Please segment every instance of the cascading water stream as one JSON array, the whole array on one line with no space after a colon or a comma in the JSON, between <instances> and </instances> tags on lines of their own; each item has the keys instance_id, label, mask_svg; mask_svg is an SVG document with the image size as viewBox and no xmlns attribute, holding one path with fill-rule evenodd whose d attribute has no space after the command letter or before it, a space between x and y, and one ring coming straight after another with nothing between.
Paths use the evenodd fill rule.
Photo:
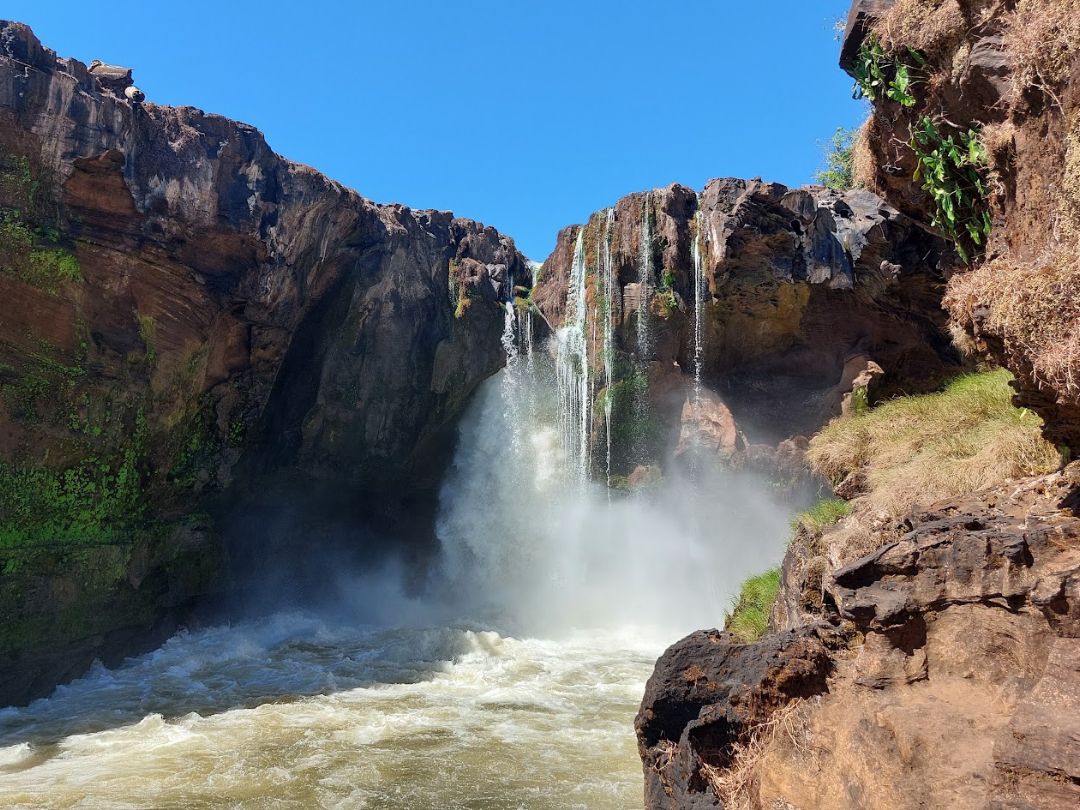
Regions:
<instances>
[{"instance_id":1,"label":"cascading water stream","mask_svg":"<svg viewBox=\"0 0 1080 810\"><path fill-rule=\"evenodd\" d=\"M652 264L652 244L651 193L647 191L644 197L640 230L641 236L639 263L639 282L637 318L637 347L639 360L644 363L649 359L651 351L650 314L653 269Z\"/></svg>"},{"instance_id":2,"label":"cascading water stream","mask_svg":"<svg viewBox=\"0 0 1080 810\"><path fill-rule=\"evenodd\" d=\"M706 292L704 274L704 249L707 237L704 219L699 205L694 218L694 236L691 246L694 275L694 351L693 358L695 398L700 399L704 358L704 318L703 303Z\"/></svg>"},{"instance_id":3,"label":"cascading water stream","mask_svg":"<svg viewBox=\"0 0 1080 810\"><path fill-rule=\"evenodd\" d=\"M605 394L603 404L605 424L605 480L610 498L611 478L612 443L612 388L614 381L614 332L616 288L611 250L611 241L615 218L614 208L608 208L604 216L604 223L599 247L600 255L600 267L603 295L603 307L601 313L604 325L603 355Z\"/></svg>"},{"instance_id":4,"label":"cascading water stream","mask_svg":"<svg viewBox=\"0 0 1080 810\"><path fill-rule=\"evenodd\" d=\"M580 480L585 480L589 473L589 453L591 406L591 391L589 377L587 275L584 241L585 228L580 228L577 234L568 287L564 326L557 331L557 356L556 361L560 432L575 475Z\"/></svg>"}]
</instances>

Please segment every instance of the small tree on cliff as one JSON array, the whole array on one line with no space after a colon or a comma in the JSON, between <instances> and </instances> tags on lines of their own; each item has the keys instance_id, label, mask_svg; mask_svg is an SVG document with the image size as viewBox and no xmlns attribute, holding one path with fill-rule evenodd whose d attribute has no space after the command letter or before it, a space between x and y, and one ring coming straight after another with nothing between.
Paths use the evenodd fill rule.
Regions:
<instances>
[{"instance_id":1,"label":"small tree on cliff","mask_svg":"<svg viewBox=\"0 0 1080 810\"><path fill-rule=\"evenodd\" d=\"M842 128L838 128L825 148L825 164L815 175L817 181L828 188L841 192L849 190L855 187L854 173L854 151L855 131Z\"/></svg>"}]
</instances>

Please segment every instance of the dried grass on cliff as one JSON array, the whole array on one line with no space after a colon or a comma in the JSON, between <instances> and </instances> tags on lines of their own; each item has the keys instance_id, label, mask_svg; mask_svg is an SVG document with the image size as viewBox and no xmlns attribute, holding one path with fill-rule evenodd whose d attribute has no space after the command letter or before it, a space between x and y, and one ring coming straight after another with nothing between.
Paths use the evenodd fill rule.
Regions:
<instances>
[{"instance_id":1,"label":"dried grass on cliff","mask_svg":"<svg viewBox=\"0 0 1080 810\"><path fill-rule=\"evenodd\" d=\"M1013 10L1005 16L1003 32L1004 46L1012 58L1014 67L1012 74L1014 95L1018 97L1030 87L1041 89L1057 100L1055 89L1068 77L1072 63L1080 46L1080 0L1019 0Z\"/></svg>"},{"instance_id":2,"label":"dried grass on cliff","mask_svg":"<svg viewBox=\"0 0 1080 810\"><path fill-rule=\"evenodd\" d=\"M961 5L957 0L900 0L891 6L873 27L884 47L891 52L901 52L909 47L922 52L933 58L942 57L956 49L964 37L968 27Z\"/></svg>"},{"instance_id":3,"label":"dried grass on cliff","mask_svg":"<svg viewBox=\"0 0 1080 810\"><path fill-rule=\"evenodd\" d=\"M1080 243L1069 247L1059 244L1047 249L1037 260L1020 263L1005 255L952 279L944 302L954 321L968 333L1000 343L1007 358L1019 368L1026 368L1036 383L1047 386L1074 401L1080 400L1080 283Z\"/></svg>"},{"instance_id":4,"label":"dried grass on cliff","mask_svg":"<svg viewBox=\"0 0 1080 810\"><path fill-rule=\"evenodd\" d=\"M810 748L808 714L818 703L817 699L795 700L776 710L766 721L754 727L743 741L732 746L731 757L727 767L703 766L702 770L726 810L752 810L759 807L757 796L757 768L766 751L777 741L783 741L790 748L799 753L808 752Z\"/></svg>"},{"instance_id":5,"label":"dried grass on cliff","mask_svg":"<svg viewBox=\"0 0 1080 810\"><path fill-rule=\"evenodd\" d=\"M853 474L863 477L865 494L859 498L859 511L898 517L918 503L926 503L1000 484L1007 479L1050 472L1060 466L1059 452L1041 437L1041 420L1033 413L1013 407L1009 372L1000 370L960 377L939 393L891 400L863 414L833 421L811 440L808 457L815 469L836 484Z\"/></svg>"}]
</instances>

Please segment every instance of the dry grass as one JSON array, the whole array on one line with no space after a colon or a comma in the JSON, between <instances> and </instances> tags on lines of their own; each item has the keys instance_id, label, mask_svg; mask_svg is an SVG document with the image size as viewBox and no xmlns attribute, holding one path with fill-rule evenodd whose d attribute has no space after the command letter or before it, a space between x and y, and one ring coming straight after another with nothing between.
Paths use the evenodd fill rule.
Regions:
<instances>
[{"instance_id":1,"label":"dry grass","mask_svg":"<svg viewBox=\"0 0 1080 810\"><path fill-rule=\"evenodd\" d=\"M880 187L877 180L877 162L871 145L878 137L875 128L874 117L870 116L856 132L852 149L852 171L855 188L863 188L876 193L880 193Z\"/></svg>"},{"instance_id":2,"label":"dry grass","mask_svg":"<svg viewBox=\"0 0 1080 810\"><path fill-rule=\"evenodd\" d=\"M996 485L1011 478L1048 472L1059 467L1060 457L1056 449L1041 437L1041 421L1035 414L1012 406L1008 372L1000 370L960 377L939 393L891 400L863 414L833 421L811 440L808 457L815 469L835 483L856 472L865 477L867 493L858 499L860 511L878 516L901 516L918 503L926 503ZM848 520L838 532L848 528L859 536L845 539L828 536L829 547L839 544L857 547L867 540L858 520Z\"/></svg>"},{"instance_id":3,"label":"dry grass","mask_svg":"<svg viewBox=\"0 0 1080 810\"><path fill-rule=\"evenodd\" d=\"M909 47L924 52L930 59L939 59L953 52L962 42L968 27L959 0L898 0L882 17L874 27L886 51L901 52Z\"/></svg>"},{"instance_id":4,"label":"dry grass","mask_svg":"<svg viewBox=\"0 0 1080 810\"><path fill-rule=\"evenodd\" d=\"M1013 89L1016 99L1030 87L1041 89L1059 102L1054 90L1068 77L1073 59L1080 48L1080 0L1019 0L1014 9L1005 16L1003 34L1004 44L1014 63L1013 78Z\"/></svg>"},{"instance_id":5,"label":"dry grass","mask_svg":"<svg viewBox=\"0 0 1080 810\"><path fill-rule=\"evenodd\" d=\"M751 810L757 807L757 767L766 751L778 740L782 740L797 752L803 754L810 753L809 726L809 715L819 702L815 699L791 702L773 712L767 720L752 729L744 742L736 743L732 748L732 759L725 769L704 764L702 770L720 799L725 810Z\"/></svg>"},{"instance_id":6,"label":"dry grass","mask_svg":"<svg viewBox=\"0 0 1080 810\"><path fill-rule=\"evenodd\" d=\"M944 303L955 321L972 335L993 337L1001 343L1007 358L1019 368L1029 369L1036 383L1050 387L1070 401L1080 401L1080 280L1080 244L1069 247L1060 243L1050 246L1036 261L1019 263L1006 255L951 279Z\"/></svg>"},{"instance_id":7,"label":"dry grass","mask_svg":"<svg viewBox=\"0 0 1080 810\"><path fill-rule=\"evenodd\" d=\"M1071 127L1066 139L1066 151L1059 203L1059 229L1064 240L1080 245L1080 114L1075 114Z\"/></svg>"}]
</instances>

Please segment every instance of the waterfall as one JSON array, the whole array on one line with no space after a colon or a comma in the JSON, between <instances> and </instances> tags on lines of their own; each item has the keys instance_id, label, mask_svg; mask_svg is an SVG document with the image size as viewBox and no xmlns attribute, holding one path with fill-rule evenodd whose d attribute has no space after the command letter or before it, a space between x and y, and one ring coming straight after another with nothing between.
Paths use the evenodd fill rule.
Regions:
<instances>
[{"instance_id":1,"label":"waterfall","mask_svg":"<svg viewBox=\"0 0 1080 810\"><path fill-rule=\"evenodd\" d=\"M589 450L591 406L587 331L588 311L584 241L585 228L578 229L568 288L564 324L557 332L556 376L559 407L559 424L563 447L571 461L571 469L578 479L585 480L589 473Z\"/></svg>"},{"instance_id":2,"label":"waterfall","mask_svg":"<svg viewBox=\"0 0 1080 810\"><path fill-rule=\"evenodd\" d=\"M646 192L644 199L640 232L641 240L639 262L639 293L637 319L637 345L639 358L643 363L647 361L651 353L649 322L649 307L651 295L652 261L652 237L650 216L651 200L651 192Z\"/></svg>"},{"instance_id":3,"label":"waterfall","mask_svg":"<svg viewBox=\"0 0 1080 810\"><path fill-rule=\"evenodd\" d=\"M703 248L706 238L704 217L699 206L694 218L694 236L691 247L694 273L694 352L693 356L695 397L699 398L702 384L702 370L704 358L703 298L705 294L704 263L704 253Z\"/></svg>"},{"instance_id":4,"label":"waterfall","mask_svg":"<svg viewBox=\"0 0 1080 810\"><path fill-rule=\"evenodd\" d=\"M614 341L614 323L615 315L614 306L616 291L611 250L612 230L614 226L614 207L606 210L599 247L600 257L600 271L604 306L601 311L604 322L603 356L605 392L603 407L605 423L605 445L606 449L605 468L605 480L610 492L611 479L612 437L612 400Z\"/></svg>"}]
</instances>

